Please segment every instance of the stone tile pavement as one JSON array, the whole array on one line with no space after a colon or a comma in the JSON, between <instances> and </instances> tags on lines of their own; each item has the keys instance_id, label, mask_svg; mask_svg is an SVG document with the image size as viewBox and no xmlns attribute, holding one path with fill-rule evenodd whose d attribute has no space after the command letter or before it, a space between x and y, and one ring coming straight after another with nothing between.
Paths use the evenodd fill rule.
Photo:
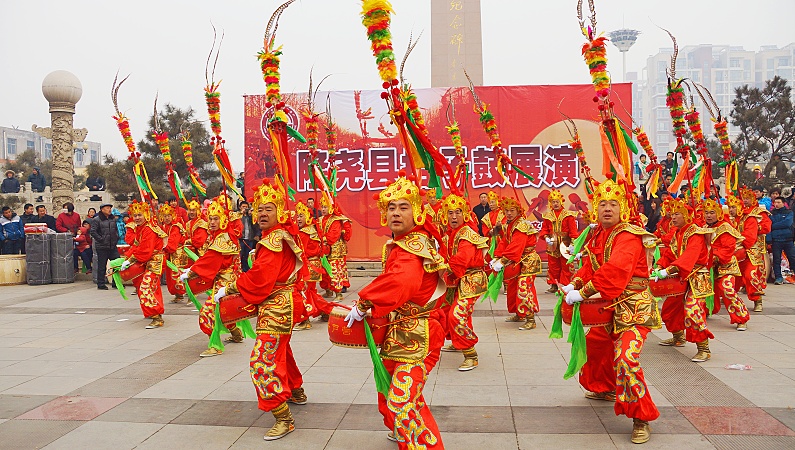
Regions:
<instances>
[{"instance_id":1,"label":"stone tile pavement","mask_svg":"<svg viewBox=\"0 0 795 450\"><path fill-rule=\"evenodd\" d=\"M323 323L314 323L312 330L296 332L291 340L310 401L306 406L292 406L298 430L282 440L266 443L261 438L274 419L258 410L247 367L252 342L228 345L225 355L207 359L197 357L208 341L197 327L197 312L190 306L167 303L164 329L147 330L135 297L125 302L115 291L98 291L88 281L68 285L0 286L0 448L19 449L231 448L392 449L378 411L368 352L332 346ZM539 329L528 332L503 321L507 314L504 295L496 304L478 302L473 321L479 337L479 368L470 372L457 372L461 354L445 353L429 378L424 392L441 430L447 449L630 448L631 420L614 415L611 404L586 400L576 379L562 380L570 349L565 340L547 339L555 297L540 293ZM795 290L795 286L769 286L765 300L765 313L752 315L748 332L736 332L723 313L710 318L713 358L700 366L689 361L695 346L673 349L655 345L666 333L659 330L650 335L641 358L651 393L661 411L661 418L652 424L653 439L642 448L795 448ZM346 300L352 301L368 278L353 278ZM751 371L726 370L726 364L751 364ZM537 280L538 292L546 290L544 279Z\"/></svg>"}]
</instances>

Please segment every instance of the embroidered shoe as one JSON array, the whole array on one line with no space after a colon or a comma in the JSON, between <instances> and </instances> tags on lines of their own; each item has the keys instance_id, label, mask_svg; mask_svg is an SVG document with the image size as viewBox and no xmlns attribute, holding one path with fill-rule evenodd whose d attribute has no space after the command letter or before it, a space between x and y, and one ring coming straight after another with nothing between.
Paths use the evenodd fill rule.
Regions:
<instances>
[{"instance_id":1,"label":"embroidered shoe","mask_svg":"<svg viewBox=\"0 0 795 450\"><path fill-rule=\"evenodd\" d=\"M585 395L586 398L594 400L601 400L611 402L615 402L616 397L614 392L587 392Z\"/></svg>"},{"instance_id":2,"label":"embroidered shoe","mask_svg":"<svg viewBox=\"0 0 795 450\"><path fill-rule=\"evenodd\" d=\"M466 358L463 363L459 366L458 370L463 372L464 371L469 371L475 369L478 365L478 360L473 358Z\"/></svg>"},{"instance_id":3,"label":"embroidered shoe","mask_svg":"<svg viewBox=\"0 0 795 450\"><path fill-rule=\"evenodd\" d=\"M206 357L210 357L217 356L223 354L223 351L220 351L214 348L208 348L208 349L201 353L199 356L203 358Z\"/></svg>"},{"instance_id":4,"label":"embroidered shoe","mask_svg":"<svg viewBox=\"0 0 795 450\"><path fill-rule=\"evenodd\" d=\"M299 405L303 405L307 404L308 399L303 388L296 388L291 391L291 397L287 401L291 403Z\"/></svg>"},{"instance_id":5,"label":"embroidered shoe","mask_svg":"<svg viewBox=\"0 0 795 450\"><path fill-rule=\"evenodd\" d=\"M631 437L631 441L636 444L642 444L650 440L650 427L647 421L643 421L638 419L633 419L633 429Z\"/></svg>"},{"instance_id":6,"label":"embroidered shoe","mask_svg":"<svg viewBox=\"0 0 795 450\"><path fill-rule=\"evenodd\" d=\"M746 331L747 329L747 323L738 323L736 327L737 331Z\"/></svg>"},{"instance_id":7,"label":"embroidered shoe","mask_svg":"<svg viewBox=\"0 0 795 450\"><path fill-rule=\"evenodd\" d=\"M524 319L515 314L515 315L508 317L505 320L505 322L520 322L524 321Z\"/></svg>"}]
</instances>

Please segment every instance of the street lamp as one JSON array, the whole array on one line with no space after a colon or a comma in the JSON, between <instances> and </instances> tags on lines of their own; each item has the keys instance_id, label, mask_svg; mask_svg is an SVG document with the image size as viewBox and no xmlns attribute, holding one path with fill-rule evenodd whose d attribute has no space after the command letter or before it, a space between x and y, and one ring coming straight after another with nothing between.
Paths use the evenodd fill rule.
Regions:
<instances>
[{"instance_id":1,"label":"street lamp","mask_svg":"<svg viewBox=\"0 0 795 450\"><path fill-rule=\"evenodd\" d=\"M637 30L625 29L622 29L610 32L608 34L610 40L619 50L622 54L623 64L623 74L622 81L626 82L626 54L635 43L637 40L638 36L641 32Z\"/></svg>"}]
</instances>

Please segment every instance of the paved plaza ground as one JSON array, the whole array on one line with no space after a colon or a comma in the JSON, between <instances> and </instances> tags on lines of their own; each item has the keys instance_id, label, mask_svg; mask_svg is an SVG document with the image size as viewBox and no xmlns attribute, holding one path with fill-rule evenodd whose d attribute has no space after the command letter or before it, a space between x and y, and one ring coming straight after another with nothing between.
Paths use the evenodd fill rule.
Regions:
<instances>
[{"instance_id":1,"label":"paved plaza ground","mask_svg":"<svg viewBox=\"0 0 795 450\"><path fill-rule=\"evenodd\" d=\"M261 438L274 421L270 413L259 412L247 365L253 341L228 345L225 355L200 360L208 338L199 331L193 306L166 304L165 328L147 331L135 296L124 302L116 291L99 291L89 281L66 285L0 286L0 448L94 449L163 448L251 449L393 449L377 410L371 362L367 351L331 346L324 324L315 322L311 330L293 333L292 346L303 375L309 402L306 406L291 406L298 430L281 440L266 443ZM429 378L424 393L440 428L447 449L630 448L631 420L614 415L611 404L586 399L576 379L562 380L570 349L565 340L547 339L555 296L540 294L539 329L519 332L517 324L504 322L507 312L503 295L496 304L478 303L474 317L480 366L471 372L457 372L462 355L445 352ZM748 332L736 332L724 313L710 318L713 358L702 365L690 362L696 346L677 349L657 346L665 331L650 334L641 358L651 394L662 414L652 425L652 440L641 448L734 449L795 448L795 285L769 286L765 300L765 313L753 313ZM369 278L355 278L345 300L352 301ZM751 364L751 371L726 370L726 364ZM539 293L545 289L544 279L537 280Z\"/></svg>"}]
</instances>

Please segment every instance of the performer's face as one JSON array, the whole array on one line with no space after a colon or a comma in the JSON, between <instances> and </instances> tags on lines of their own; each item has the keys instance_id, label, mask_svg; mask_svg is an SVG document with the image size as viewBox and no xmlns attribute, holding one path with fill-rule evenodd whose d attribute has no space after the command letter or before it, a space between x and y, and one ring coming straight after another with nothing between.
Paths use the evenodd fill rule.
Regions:
<instances>
[{"instance_id":1,"label":"performer's face","mask_svg":"<svg viewBox=\"0 0 795 450\"><path fill-rule=\"evenodd\" d=\"M208 217L208 227L210 231L217 231L220 227L220 216L214 215L212 215Z\"/></svg>"},{"instance_id":2,"label":"performer's face","mask_svg":"<svg viewBox=\"0 0 795 450\"><path fill-rule=\"evenodd\" d=\"M620 222L620 205L618 201L612 200L607 201L603 200L597 205L597 216L602 227L606 229L610 228L616 225Z\"/></svg>"},{"instance_id":3,"label":"performer's face","mask_svg":"<svg viewBox=\"0 0 795 450\"><path fill-rule=\"evenodd\" d=\"M679 212L674 212L671 216L671 221L672 225L678 228L680 228L686 225L686 219L683 213Z\"/></svg>"},{"instance_id":4,"label":"performer's face","mask_svg":"<svg viewBox=\"0 0 795 450\"><path fill-rule=\"evenodd\" d=\"M563 207L562 202L559 200L555 199L550 201L550 205L553 210L558 211Z\"/></svg>"},{"instance_id":5,"label":"performer's face","mask_svg":"<svg viewBox=\"0 0 795 450\"><path fill-rule=\"evenodd\" d=\"M409 232L415 225L412 205L407 199L399 199L388 204L387 216L388 226L395 236L400 236Z\"/></svg>"},{"instance_id":6,"label":"performer's face","mask_svg":"<svg viewBox=\"0 0 795 450\"><path fill-rule=\"evenodd\" d=\"M707 224L711 225L717 222L717 212L712 210L705 210L704 214L705 220Z\"/></svg>"},{"instance_id":7,"label":"performer's face","mask_svg":"<svg viewBox=\"0 0 795 450\"><path fill-rule=\"evenodd\" d=\"M489 206L491 210L495 210L498 208L498 204L497 200L489 200Z\"/></svg>"},{"instance_id":8,"label":"performer's face","mask_svg":"<svg viewBox=\"0 0 795 450\"><path fill-rule=\"evenodd\" d=\"M323 216L328 215L328 206L326 205L321 205L321 212Z\"/></svg>"},{"instance_id":9,"label":"performer's face","mask_svg":"<svg viewBox=\"0 0 795 450\"><path fill-rule=\"evenodd\" d=\"M747 198L743 198L743 200L742 200L745 207L748 207L752 205L752 200Z\"/></svg>"},{"instance_id":10,"label":"performer's face","mask_svg":"<svg viewBox=\"0 0 795 450\"><path fill-rule=\"evenodd\" d=\"M188 209L188 215L189 219L193 220L194 219L198 216L198 210L194 209L190 209L189 211Z\"/></svg>"},{"instance_id":11,"label":"performer's face","mask_svg":"<svg viewBox=\"0 0 795 450\"><path fill-rule=\"evenodd\" d=\"M141 213L136 213L133 215L133 219L137 226L138 225L143 225L146 221L146 220L145 216Z\"/></svg>"},{"instance_id":12,"label":"performer's face","mask_svg":"<svg viewBox=\"0 0 795 450\"><path fill-rule=\"evenodd\" d=\"M173 219L172 215L170 214L164 214L160 216L160 220L162 224L167 225L172 223Z\"/></svg>"},{"instance_id":13,"label":"performer's face","mask_svg":"<svg viewBox=\"0 0 795 450\"><path fill-rule=\"evenodd\" d=\"M299 227L303 228L306 224L305 217L303 214L297 214L296 217L296 221Z\"/></svg>"},{"instance_id":14,"label":"performer's face","mask_svg":"<svg viewBox=\"0 0 795 450\"><path fill-rule=\"evenodd\" d=\"M428 202L431 206L435 206L438 202L438 200L435 196L435 194L428 197Z\"/></svg>"},{"instance_id":15,"label":"performer's face","mask_svg":"<svg viewBox=\"0 0 795 450\"><path fill-rule=\"evenodd\" d=\"M734 205L729 207L729 212L730 216L735 217L739 214L738 213L737 206Z\"/></svg>"},{"instance_id":16,"label":"performer's face","mask_svg":"<svg viewBox=\"0 0 795 450\"><path fill-rule=\"evenodd\" d=\"M450 224L451 228L456 229L463 224L463 213L461 209L448 210L448 220Z\"/></svg>"},{"instance_id":17,"label":"performer's face","mask_svg":"<svg viewBox=\"0 0 795 450\"><path fill-rule=\"evenodd\" d=\"M258 224L261 230L264 231L268 230L274 227L278 223L277 216L277 209L275 203L267 203L265 204L260 204L257 209L258 215Z\"/></svg>"},{"instance_id":18,"label":"performer's face","mask_svg":"<svg viewBox=\"0 0 795 450\"><path fill-rule=\"evenodd\" d=\"M509 222L513 221L515 219L519 216L519 210L516 208L508 208L504 210L506 218Z\"/></svg>"}]
</instances>

